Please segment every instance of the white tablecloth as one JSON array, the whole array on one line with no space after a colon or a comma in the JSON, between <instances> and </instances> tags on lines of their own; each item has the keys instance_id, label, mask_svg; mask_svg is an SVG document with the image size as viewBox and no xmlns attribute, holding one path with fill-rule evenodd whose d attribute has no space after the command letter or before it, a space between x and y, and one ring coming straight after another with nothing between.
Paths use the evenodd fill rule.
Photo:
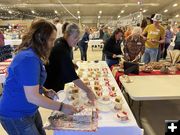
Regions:
<instances>
[{"instance_id":1,"label":"white tablecloth","mask_svg":"<svg viewBox=\"0 0 180 135\"><path fill-rule=\"evenodd\" d=\"M151 76L129 76L132 81L132 83L128 83L124 82L123 78L121 76L120 79L126 91L132 99L137 101L150 100L165 100L180 99L180 75L153 75Z\"/></svg>"},{"instance_id":2,"label":"white tablecloth","mask_svg":"<svg viewBox=\"0 0 180 135\"><path fill-rule=\"evenodd\" d=\"M99 40L89 40L88 45L90 47L92 47L92 45L96 45L98 48L98 45L103 45L103 40L101 39L97 39Z\"/></svg>"},{"instance_id":3,"label":"white tablecloth","mask_svg":"<svg viewBox=\"0 0 180 135\"><path fill-rule=\"evenodd\" d=\"M9 39L5 40L5 45L12 45L10 46L16 45L20 45L22 41L22 39L17 39L11 40L13 39Z\"/></svg>"},{"instance_id":4,"label":"white tablecloth","mask_svg":"<svg viewBox=\"0 0 180 135\"><path fill-rule=\"evenodd\" d=\"M108 68L108 71L110 75L111 81L117 90L118 90L117 93L119 95L123 98L123 110L125 110L128 114L129 120L125 122L121 122L116 116L116 113L118 112L113 111L113 110L109 112L101 112L99 113L98 130L95 132L87 132L69 131L54 131L54 135L112 135L143 135L143 131L139 128L133 115L129 107L120 90L110 70L105 62L93 63L95 62L87 63L89 62L84 62L80 64L78 64L79 68L84 67L89 67L91 68L96 67L96 68L100 67L104 67Z\"/></svg>"},{"instance_id":5,"label":"white tablecloth","mask_svg":"<svg viewBox=\"0 0 180 135\"><path fill-rule=\"evenodd\" d=\"M0 83L4 83L5 81L5 79L6 75L4 74L0 74Z\"/></svg>"}]
</instances>

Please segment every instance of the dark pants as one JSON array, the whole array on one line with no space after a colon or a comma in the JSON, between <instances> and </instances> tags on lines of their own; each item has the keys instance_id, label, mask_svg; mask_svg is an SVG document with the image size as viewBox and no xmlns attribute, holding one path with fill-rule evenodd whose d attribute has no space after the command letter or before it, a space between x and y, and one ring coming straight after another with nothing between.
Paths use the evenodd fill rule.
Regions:
<instances>
[{"instance_id":1,"label":"dark pants","mask_svg":"<svg viewBox=\"0 0 180 135\"><path fill-rule=\"evenodd\" d=\"M109 67L113 66L111 65L119 64L119 60L115 60L109 59L106 58L106 62Z\"/></svg>"},{"instance_id":2,"label":"dark pants","mask_svg":"<svg viewBox=\"0 0 180 135\"><path fill-rule=\"evenodd\" d=\"M87 54L88 44L80 44L79 47L81 55L81 60L86 61L87 61Z\"/></svg>"},{"instance_id":3,"label":"dark pants","mask_svg":"<svg viewBox=\"0 0 180 135\"><path fill-rule=\"evenodd\" d=\"M165 43L163 55L163 58L166 59L167 54L167 50L170 44L171 43Z\"/></svg>"},{"instance_id":4,"label":"dark pants","mask_svg":"<svg viewBox=\"0 0 180 135\"><path fill-rule=\"evenodd\" d=\"M45 130L44 131L43 126L41 116L38 110L35 114L35 115L27 117L19 118L17 119L13 118L1 117L0 115L0 122L2 125L2 126L9 135L46 135Z\"/></svg>"},{"instance_id":5,"label":"dark pants","mask_svg":"<svg viewBox=\"0 0 180 135\"><path fill-rule=\"evenodd\" d=\"M105 61L105 55L102 50L102 61Z\"/></svg>"},{"instance_id":6,"label":"dark pants","mask_svg":"<svg viewBox=\"0 0 180 135\"><path fill-rule=\"evenodd\" d=\"M175 42L175 44L174 49L179 50L180 50L180 42Z\"/></svg>"},{"instance_id":7,"label":"dark pants","mask_svg":"<svg viewBox=\"0 0 180 135\"><path fill-rule=\"evenodd\" d=\"M163 59L163 52L164 44L160 44L158 50L157 61L159 61L162 57Z\"/></svg>"}]
</instances>

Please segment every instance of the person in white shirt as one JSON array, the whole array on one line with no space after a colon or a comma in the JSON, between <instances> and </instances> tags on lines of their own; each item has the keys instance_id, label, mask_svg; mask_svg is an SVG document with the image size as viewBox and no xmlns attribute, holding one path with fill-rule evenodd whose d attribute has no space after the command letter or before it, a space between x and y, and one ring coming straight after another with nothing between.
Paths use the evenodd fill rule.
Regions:
<instances>
[{"instance_id":1,"label":"person in white shirt","mask_svg":"<svg viewBox=\"0 0 180 135\"><path fill-rule=\"evenodd\" d=\"M60 21L60 19L56 17L53 21L53 22L55 25L57 29L57 34L56 38L63 37L62 28L62 24L63 26L62 21L61 19Z\"/></svg>"}]
</instances>

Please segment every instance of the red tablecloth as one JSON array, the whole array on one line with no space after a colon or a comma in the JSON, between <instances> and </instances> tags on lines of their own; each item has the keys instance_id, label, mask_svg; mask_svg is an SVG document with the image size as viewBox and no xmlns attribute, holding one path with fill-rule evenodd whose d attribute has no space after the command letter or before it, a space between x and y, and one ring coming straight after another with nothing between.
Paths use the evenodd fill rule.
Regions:
<instances>
[{"instance_id":1,"label":"red tablecloth","mask_svg":"<svg viewBox=\"0 0 180 135\"><path fill-rule=\"evenodd\" d=\"M130 76L142 76L155 75L170 75L168 74L164 74L159 71L153 71L150 73L139 72L139 75L131 74L128 75ZM117 71L115 74L115 79L120 87L121 87L121 83L119 79L120 76L124 74L125 73L121 72ZM180 75L180 71L176 71L176 74L174 75Z\"/></svg>"}]
</instances>

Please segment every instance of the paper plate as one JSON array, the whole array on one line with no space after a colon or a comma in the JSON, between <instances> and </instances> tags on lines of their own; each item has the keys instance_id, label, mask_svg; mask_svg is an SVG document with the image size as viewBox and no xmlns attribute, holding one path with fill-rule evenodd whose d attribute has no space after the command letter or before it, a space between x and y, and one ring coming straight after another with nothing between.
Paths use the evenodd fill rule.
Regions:
<instances>
[{"instance_id":1,"label":"paper plate","mask_svg":"<svg viewBox=\"0 0 180 135\"><path fill-rule=\"evenodd\" d=\"M57 94L59 98L60 99L54 99L60 102L63 102L66 98L66 92L64 90L60 90Z\"/></svg>"}]
</instances>

